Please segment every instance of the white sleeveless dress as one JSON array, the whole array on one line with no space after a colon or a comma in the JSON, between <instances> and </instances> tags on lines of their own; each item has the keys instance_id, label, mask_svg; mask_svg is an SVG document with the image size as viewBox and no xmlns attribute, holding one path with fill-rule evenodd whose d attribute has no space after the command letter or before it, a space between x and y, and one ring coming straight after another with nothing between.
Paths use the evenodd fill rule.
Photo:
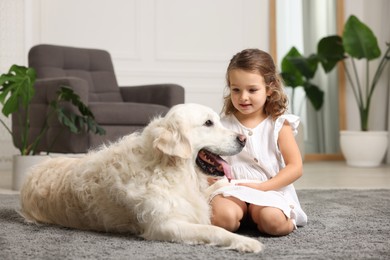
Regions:
<instances>
[{"instance_id":1,"label":"white sleeveless dress","mask_svg":"<svg viewBox=\"0 0 390 260\"><path fill-rule=\"evenodd\" d=\"M232 196L249 203L258 205L275 207L281 209L288 218L292 219L296 226L304 226L307 222L307 216L301 208L293 183L277 191L267 191L265 192L243 186L235 186L234 184L238 182L263 182L275 176L285 165L282 155L278 147L277 142L279 133L285 121L289 122L295 136L299 122L299 117L292 115L283 115L274 121L269 116L253 129L243 126L233 114L222 118L222 122L224 126L238 133L244 134L247 138L246 144L242 152L234 156L229 156L224 158L231 166L232 175L234 179L231 184L218 189L211 195L211 199L218 194L225 196Z\"/></svg>"}]
</instances>

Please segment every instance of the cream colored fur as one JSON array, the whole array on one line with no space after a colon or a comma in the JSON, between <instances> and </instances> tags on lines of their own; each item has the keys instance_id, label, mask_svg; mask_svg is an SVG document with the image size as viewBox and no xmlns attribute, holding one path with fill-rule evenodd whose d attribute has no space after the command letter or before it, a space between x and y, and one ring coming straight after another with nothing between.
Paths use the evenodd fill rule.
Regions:
<instances>
[{"instance_id":1,"label":"cream colored fur","mask_svg":"<svg viewBox=\"0 0 390 260\"><path fill-rule=\"evenodd\" d=\"M129 135L110 145L91 152L80 158L51 158L34 168L28 176L21 190L21 212L26 219L32 222L57 224L62 226L80 229L113 232L130 232L149 240L158 240L180 242L191 244L210 244L245 252L258 252L262 250L262 245L258 240L232 233L210 224L210 209L205 191L208 187L206 176L195 168L195 159L199 150L203 148L222 155L231 155L240 152L242 148L237 141L237 134L223 128L216 113L204 106L193 104L176 105L166 116L154 119L142 132ZM208 126L211 120L214 125Z\"/></svg>"}]
</instances>

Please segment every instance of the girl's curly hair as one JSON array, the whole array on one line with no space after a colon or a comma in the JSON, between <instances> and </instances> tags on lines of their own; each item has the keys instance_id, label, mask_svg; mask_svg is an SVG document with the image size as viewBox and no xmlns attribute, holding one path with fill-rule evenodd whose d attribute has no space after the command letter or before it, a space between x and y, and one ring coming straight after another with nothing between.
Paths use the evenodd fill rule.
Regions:
<instances>
[{"instance_id":1,"label":"girl's curly hair","mask_svg":"<svg viewBox=\"0 0 390 260\"><path fill-rule=\"evenodd\" d=\"M224 105L222 111L222 113L226 115L235 113L238 110L233 106L230 95L230 87L229 74L231 70L238 69L245 70L243 71L258 73L264 77L267 93L270 89L272 94L268 97L264 107L264 111L266 115L270 115L274 119L275 119L286 112L288 103L288 100L283 88L282 80L279 74L277 73L275 64L271 56L267 53L258 49L246 49L240 52L239 52L232 57L228 66L226 74L226 85L224 97Z\"/></svg>"}]
</instances>

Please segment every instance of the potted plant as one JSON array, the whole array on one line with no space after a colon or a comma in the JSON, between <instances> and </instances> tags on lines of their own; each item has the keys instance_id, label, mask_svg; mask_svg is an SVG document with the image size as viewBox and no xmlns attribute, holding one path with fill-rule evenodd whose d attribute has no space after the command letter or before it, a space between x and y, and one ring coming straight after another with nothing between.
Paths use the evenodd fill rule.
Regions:
<instances>
[{"instance_id":1,"label":"potted plant","mask_svg":"<svg viewBox=\"0 0 390 260\"><path fill-rule=\"evenodd\" d=\"M346 22L342 36L336 35L328 36L321 39L317 46L317 53L304 57L293 47L282 60L281 75L287 86L293 87L293 94L295 88L299 86L303 87L308 98L316 110L321 109L323 98L323 93L318 87L312 84L310 80L314 77L319 64L321 64L325 72L330 73L340 61L344 66L347 78L352 88L355 99L358 106L360 118L360 131L340 131L340 143L341 149L348 164L352 166L360 166L371 167L378 166L382 161L386 153L388 142L388 133L385 131L369 131L369 115L372 97L389 59L390 59L390 43L386 43L387 47L381 58L381 51L378 45L376 37L370 28L359 20L356 16L351 15ZM356 67L356 60L365 60L366 73L364 82ZM370 61L374 60L380 58L380 62L376 69L373 78L369 70ZM361 145L361 147L356 147L356 145Z\"/></svg>"},{"instance_id":2,"label":"potted plant","mask_svg":"<svg viewBox=\"0 0 390 260\"><path fill-rule=\"evenodd\" d=\"M385 131L369 131L369 120L371 103L374 92L390 58L390 43L386 43L386 49L381 58L381 51L378 45L376 37L370 28L359 20L356 16L351 15L346 22L342 36L337 35L326 37L320 40L317 56L322 65L327 72L331 71L340 60L343 63L349 84L352 88L355 100L359 109L360 121L360 131L340 131L340 145L348 165L355 166L372 167L377 166L382 162L387 150L388 142L388 133ZM362 59L365 61L365 74L363 78L356 68L356 61ZM371 61L380 58L379 63L373 75L370 74L369 66ZM361 147L356 147L356 145L361 145Z\"/></svg>"},{"instance_id":3,"label":"potted plant","mask_svg":"<svg viewBox=\"0 0 390 260\"><path fill-rule=\"evenodd\" d=\"M355 99L359 108L360 120L360 127L362 131L368 131L369 114L371 101L374 91L387 63L390 58L390 43L386 43L387 48L375 72L371 82L368 80L371 79L368 67L370 61L377 59L381 56L381 51L378 45L376 37L370 28L359 20L357 17L352 15L347 21L344 28L343 36L331 36L321 39L318 51L318 57L324 68L328 72L334 68L338 61L349 62L351 66L344 66L348 80L352 88ZM366 81L363 82L356 68L356 59L366 59Z\"/></svg>"},{"instance_id":4,"label":"potted plant","mask_svg":"<svg viewBox=\"0 0 390 260\"><path fill-rule=\"evenodd\" d=\"M49 129L48 121L56 116L60 123L65 126L72 132L77 134L86 131L102 135L106 131L97 124L92 113L86 105L81 101L79 96L71 89L65 86L61 86L57 92L57 97L50 102L50 109L46 115L45 122L40 130L39 135L31 141L30 134L29 108L31 101L35 94L34 85L36 78L35 69L17 65L12 65L8 73L0 75L0 103L3 105L2 110L3 115L7 117L17 111L23 110L25 116L20 116L19 120L22 124L23 128L20 135L14 134L4 121L0 118L1 123L11 135L14 141L18 138L21 144L18 148L20 152L20 156L14 156L14 165L13 169L14 173L14 189L18 189L21 183L22 177L25 173L15 173L20 166L17 161L26 160L27 155L39 155L38 146L44 133ZM77 108L78 113L75 113L65 107L66 102ZM28 160L39 161L43 159L37 156L31 156ZM22 171L26 170L22 166ZM57 141L54 138L53 142Z\"/></svg>"}]
</instances>

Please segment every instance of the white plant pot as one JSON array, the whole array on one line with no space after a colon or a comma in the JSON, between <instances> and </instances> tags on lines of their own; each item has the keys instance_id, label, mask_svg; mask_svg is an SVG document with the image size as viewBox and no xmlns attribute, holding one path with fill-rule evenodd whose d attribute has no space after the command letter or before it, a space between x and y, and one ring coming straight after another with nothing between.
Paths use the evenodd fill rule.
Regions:
<instances>
[{"instance_id":1,"label":"white plant pot","mask_svg":"<svg viewBox=\"0 0 390 260\"><path fill-rule=\"evenodd\" d=\"M13 158L12 185L12 189L18 191L19 191L30 168L35 165L50 157L47 155L30 155L26 156L18 155L14 155Z\"/></svg>"},{"instance_id":2,"label":"white plant pot","mask_svg":"<svg viewBox=\"0 0 390 260\"><path fill-rule=\"evenodd\" d=\"M356 167L375 167L379 166L382 162L385 156L388 146L388 132L384 131L340 131L340 147L348 165Z\"/></svg>"}]
</instances>

